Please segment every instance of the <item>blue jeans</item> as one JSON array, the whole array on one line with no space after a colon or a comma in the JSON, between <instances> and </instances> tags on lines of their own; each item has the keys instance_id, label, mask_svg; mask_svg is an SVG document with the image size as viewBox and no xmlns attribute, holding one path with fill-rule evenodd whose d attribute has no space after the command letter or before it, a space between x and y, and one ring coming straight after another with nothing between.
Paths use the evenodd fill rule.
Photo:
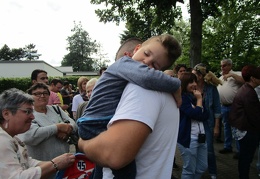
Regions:
<instances>
[{"instance_id":1,"label":"blue jeans","mask_svg":"<svg viewBox=\"0 0 260 179\"><path fill-rule=\"evenodd\" d=\"M213 141L214 143L214 128L212 127L205 127L206 137L207 146L208 156L208 169L210 176L216 176L217 174L217 169L215 153L214 148Z\"/></svg>"},{"instance_id":2,"label":"blue jeans","mask_svg":"<svg viewBox=\"0 0 260 179\"><path fill-rule=\"evenodd\" d=\"M100 134L102 132L106 130L107 130L107 125L109 121L110 120L85 120L87 121L77 122L78 128L78 132L80 137L84 140L88 140L93 138Z\"/></svg>"},{"instance_id":3,"label":"blue jeans","mask_svg":"<svg viewBox=\"0 0 260 179\"><path fill-rule=\"evenodd\" d=\"M260 134L254 133L247 131L247 134L240 140L239 141L240 148L240 152L238 164L239 178L242 179L249 179L249 175L250 165L252 163L256 149L259 144Z\"/></svg>"},{"instance_id":4,"label":"blue jeans","mask_svg":"<svg viewBox=\"0 0 260 179\"><path fill-rule=\"evenodd\" d=\"M232 150L232 132L231 127L229 123L229 118L230 106L221 106L222 121L224 128L224 148L231 150Z\"/></svg>"},{"instance_id":5,"label":"blue jeans","mask_svg":"<svg viewBox=\"0 0 260 179\"><path fill-rule=\"evenodd\" d=\"M203 174L207 169L208 165L207 164L207 144L205 143L198 143L198 139L191 139L190 146L189 148L185 148L185 147L178 143L178 147L180 151L183 161L183 166L181 179L200 179Z\"/></svg>"}]
</instances>

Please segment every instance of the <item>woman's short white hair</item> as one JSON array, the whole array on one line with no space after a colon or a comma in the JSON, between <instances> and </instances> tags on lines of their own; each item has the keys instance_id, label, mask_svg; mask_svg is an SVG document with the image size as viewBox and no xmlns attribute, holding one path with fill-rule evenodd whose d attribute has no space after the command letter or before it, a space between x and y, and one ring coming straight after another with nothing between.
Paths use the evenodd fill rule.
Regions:
<instances>
[{"instance_id":1,"label":"woman's short white hair","mask_svg":"<svg viewBox=\"0 0 260 179\"><path fill-rule=\"evenodd\" d=\"M98 79L97 78L93 78L89 80L86 84L86 88L90 86L95 86L96 83Z\"/></svg>"}]
</instances>

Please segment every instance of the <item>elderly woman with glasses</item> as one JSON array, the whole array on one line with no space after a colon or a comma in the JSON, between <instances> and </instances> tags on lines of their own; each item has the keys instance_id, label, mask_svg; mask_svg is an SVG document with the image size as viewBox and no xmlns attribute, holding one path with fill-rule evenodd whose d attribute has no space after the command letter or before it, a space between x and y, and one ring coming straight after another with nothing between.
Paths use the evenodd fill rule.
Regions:
<instances>
[{"instance_id":1,"label":"elderly woman with glasses","mask_svg":"<svg viewBox=\"0 0 260 179\"><path fill-rule=\"evenodd\" d=\"M36 159L41 160L49 160L61 154L69 152L69 144L67 141L71 133L77 129L74 120L69 117L59 106L55 105L47 105L50 92L47 85L40 83L36 83L28 89L28 93L33 96L34 102L34 109L33 114L35 117L29 130L23 134L19 135L19 137L25 144L27 146L29 155Z\"/></svg>"},{"instance_id":2,"label":"elderly woman with glasses","mask_svg":"<svg viewBox=\"0 0 260 179\"><path fill-rule=\"evenodd\" d=\"M33 159L27 155L27 151L23 143L15 136L25 132L29 129L34 118L33 111L33 100L32 96L27 94L20 90L13 88L3 92L0 96L0 138L1 142L0 149L0 178L32 178L36 179L43 178L48 178L52 174L54 174L57 170L64 169L73 164L75 158L73 154L69 154L67 153L50 159L46 161L41 161Z\"/></svg>"}]
</instances>

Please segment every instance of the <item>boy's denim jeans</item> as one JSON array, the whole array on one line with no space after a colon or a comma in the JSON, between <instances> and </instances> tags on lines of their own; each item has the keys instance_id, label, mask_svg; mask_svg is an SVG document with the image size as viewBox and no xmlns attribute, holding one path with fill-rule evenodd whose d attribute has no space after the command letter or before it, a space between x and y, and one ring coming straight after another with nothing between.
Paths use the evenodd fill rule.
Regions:
<instances>
[{"instance_id":1,"label":"boy's denim jeans","mask_svg":"<svg viewBox=\"0 0 260 179\"><path fill-rule=\"evenodd\" d=\"M77 123L78 127L78 132L80 137L84 140L88 140L93 138L100 134L102 132L106 130L107 130L107 125L109 121L110 120L89 120L80 122Z\"/></svg>"}]
</instances>

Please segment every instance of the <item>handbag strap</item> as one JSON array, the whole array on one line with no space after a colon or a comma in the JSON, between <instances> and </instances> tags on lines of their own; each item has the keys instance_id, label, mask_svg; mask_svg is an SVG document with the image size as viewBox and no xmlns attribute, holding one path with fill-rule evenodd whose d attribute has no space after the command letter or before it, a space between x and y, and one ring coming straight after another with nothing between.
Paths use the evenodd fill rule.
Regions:
<instances>
[{"instance_id":1,"label":"handbag strap","mask_svg":"<svg viewBox=\"0 0 260 179\"><path fill-rule=\"evenodd\" d=\"M61 114L59 106L56 106L56 105L52 105L53 108L55 112L60 115L60 117L63 119ZM56 107L55 106L56 106ZM56 108L57 107L57 108Z\"/></svg>"},{"instance_id":2,"label":"handbag strap","mask_svg":"<svg viewBox=\"0 0 260 179\"><path fill-rule=\"evenodd\" d=\"M70 121L68 120L64 120L61 113L60 108L60 107L56 105L52 105L53 108L56 113L60 115L61 118L64 123L70 123ZM55 106L56 106L56 107L55 108Z\"/></svg>"}]
</instances>

